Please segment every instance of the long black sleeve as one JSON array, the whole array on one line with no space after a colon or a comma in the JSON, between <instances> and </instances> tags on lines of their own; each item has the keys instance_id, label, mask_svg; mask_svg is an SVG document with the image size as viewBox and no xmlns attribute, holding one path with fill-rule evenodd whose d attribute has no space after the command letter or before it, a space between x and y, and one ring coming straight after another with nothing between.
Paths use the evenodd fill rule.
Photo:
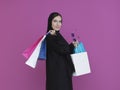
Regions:
<instances>
[{"instance_id":1,"label":"long black sleeve","mask_svg":"<svg viewBox=\"0 0 120 90\"><path fill-rule=\"evenodd\" d=\"M71 42L69 45L70 50L70 54L73 54L74 52L74 46Z\"/></svg>"},{"instance_id":2,"label":"long black sleeve","mask_svg":"<svg viewBox=\"0 0 120 90\"><path fill-rule=\"evenodd\" d=\"M72 44L73 43L69 44L67 42L60 33L58 33L55 35L48 34L46 37L46 39L47 43L46 43L48 52L47 55L48 55L48 59L53 59L50 61L55 60L55 62L58 58L58 60L61 59L65 59L66 65L68 65L68 69L70 74L73 74L71 73L75 72L75 70L72 60L70 56L70 54L72 54L74 49L74 45ZM62 58L59 58L60 57Z\"/></svg>"}]
</instances>

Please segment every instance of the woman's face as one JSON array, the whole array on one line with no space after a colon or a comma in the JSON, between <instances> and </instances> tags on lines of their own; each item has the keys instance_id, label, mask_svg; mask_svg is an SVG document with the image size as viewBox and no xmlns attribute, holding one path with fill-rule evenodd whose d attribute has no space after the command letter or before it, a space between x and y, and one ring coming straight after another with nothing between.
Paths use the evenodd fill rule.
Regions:
<instances>
[{"instance_id":1,"label":"woman's face","mask_svg":"<svg viewBox=\"0 0 120 90\"><path fill-rule=\"evenodd\" d=\"M62 25L62 18L59 16L57 16L53 18L52 22L52 26L53 30L57 30L56 31L60 30L60 29Z\"/></svg>"}]
</instances>

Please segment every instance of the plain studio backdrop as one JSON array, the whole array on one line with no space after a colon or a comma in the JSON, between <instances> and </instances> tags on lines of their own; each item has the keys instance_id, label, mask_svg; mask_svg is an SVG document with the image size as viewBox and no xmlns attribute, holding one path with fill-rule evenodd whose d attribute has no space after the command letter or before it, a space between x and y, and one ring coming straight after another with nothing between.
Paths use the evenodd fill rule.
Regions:
<instances>
[{"instance_id":1,"label":"plain studio backdrop","mask_svg":"<svg viewBox=\"0 0 120 90\"><path fill-rule=\"evenodd\" d=\"M25 64L26 59L22 56L22 52L28 47L34 43L38 38L46 33L47 27L47 18L51 12L56 11L62 14L63 18L63 25L61 29L62 34L69 43L72 41L71 34L73 31L77 38L79 35L79 41L82 41L84 44L89 56L89 60L91 68L92 73L78 77L73 77L73 84L74 90L120 90L120 53L119 54L120 48L120 0L48 0L0 0L0 90L45 90L45 81L46 77L45 66L45 61L39 60L35 69L30 67Z\"/></svg>"}]
</instances>

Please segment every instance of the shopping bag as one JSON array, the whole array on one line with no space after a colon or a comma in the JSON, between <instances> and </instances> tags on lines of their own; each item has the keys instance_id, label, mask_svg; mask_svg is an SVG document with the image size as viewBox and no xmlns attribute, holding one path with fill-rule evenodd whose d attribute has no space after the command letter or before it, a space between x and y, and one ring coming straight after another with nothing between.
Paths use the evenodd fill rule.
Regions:
<instances>
[{"instance_id":1,"label":"shopping bag","mask_svg":"<svg viewBox=\"0 0 120 90\"><path fill-rule=\"evenodd\" d=\"M73 76L80 76L86 74L91 73L91 71L89 61L87 52L83 52L79 53L71 54L71 57L74 65L75 71L73 74Z\"/></svg>"},{"instance_id":2,"label":"shopping bag","mask_svg":"<svg viewBox=\"0 0 120 90\"><path fill-rule=\"evenodd\" d=\"M78 46L74 48L74 53L86 52L84 51L86 51L82 42L79 42Z\"/></svg>"},{"instance_id":3,"label":"shopping bag","mask_svg":"<svg viewBox=\"0 0 120 90\"><path fill-rule=\"evenodd\" d=\"M38 44L43 37L44 36L41 37L32 45L26 49L24 51L22 54L27 60L31 55Z\"/></svg>"},{"instance_id":4,"label":"shopping bag","mask_svg":"<svg viewBox=\"0 0 120 90\"><path fill-rule=\"evenodd\" d=\"M39 55L42 43L46 36L45 34L38 43L37 45L28 59L25 63L26 64L31 67L34 68L36 67L36 65Z\"/></svg>"},{"instance_id":5,"label":"shopping bag","mask_svg":"<svg viewBox=\"0 0 120 90\"><path fill-rule=\"evenodd\" d=\"M45 38L42 42L40 49L39 56L38 55L38 60L46 60L46 40Z\"/></svg>"}]
</instances>

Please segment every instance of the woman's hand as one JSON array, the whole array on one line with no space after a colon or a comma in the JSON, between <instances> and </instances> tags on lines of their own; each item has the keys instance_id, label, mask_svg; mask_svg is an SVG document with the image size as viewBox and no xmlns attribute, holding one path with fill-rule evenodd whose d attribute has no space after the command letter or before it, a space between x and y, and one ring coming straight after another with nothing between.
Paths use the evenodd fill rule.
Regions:
<instances>
[{"instance_id":1,"label":"woman's hand","mask_svg":"<svg viewBox=\"0 0 120 90\"><path fill-rule=\"evenodd\" d=\"M56 31L54 30L49 30L49 31L51 35L56 35Z\"/></svg>"},{"instance_id":2,"label":"woman's hand","mask_svg":"<svg viewBox=\"0 0 120 90\"><path fill-rule=\"evenodd\" d=\"M72 42L75 48L76 47L77 47L79 43L77 39L76 41L74 41Z\"/></svg>"}]
</instances>

